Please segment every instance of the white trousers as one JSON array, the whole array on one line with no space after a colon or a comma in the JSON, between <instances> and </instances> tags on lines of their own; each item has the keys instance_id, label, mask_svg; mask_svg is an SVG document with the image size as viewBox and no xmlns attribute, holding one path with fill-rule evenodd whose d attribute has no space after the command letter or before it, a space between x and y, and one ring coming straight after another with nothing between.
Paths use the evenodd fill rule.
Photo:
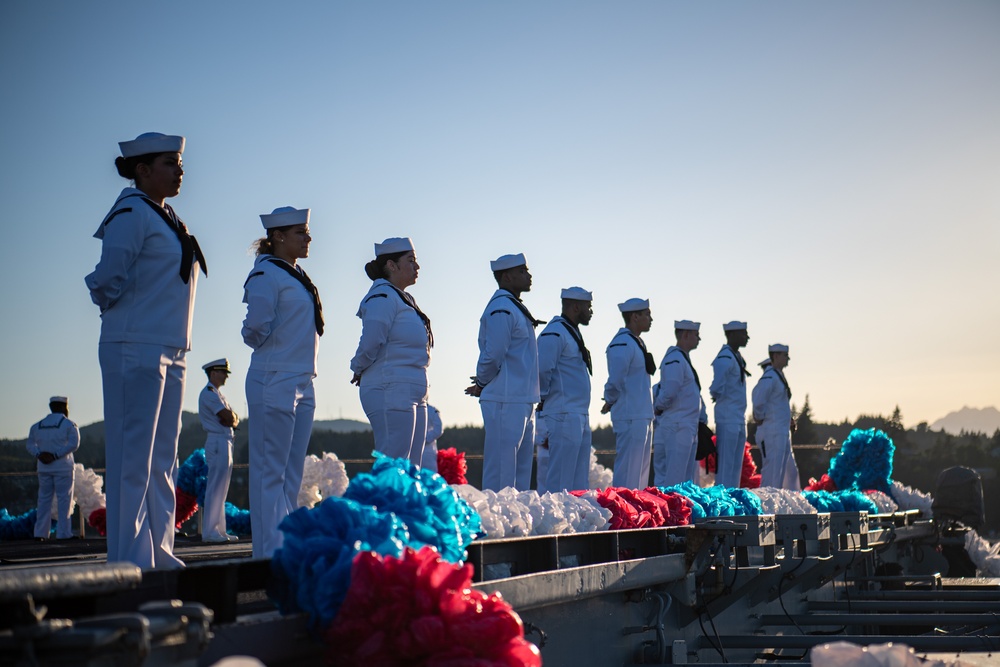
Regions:
<instances>
[{"instance_id":1,"label":"white trousers","mask_svg":"<svg viewBox=\"0 0 1000 667\"><path fill-rule=\"evenodd\" d=\"M547 444L544 446L540 445L536 445L536 487L538 495L542 495L550 490L547 486L546 482L548 473L550 456L550 451Z\"/></svg>"},{"instance_id":2,"label":"white trousers","mask_svg":"<svg viewBox=\"0 0 1000 667\"><path fill-rule=\"evenodd\" d=\"M378 384L367 386L363 379L359 394L362 405L372 427L376 450L390 457L408 459L417 466L421 465L427 425L427 386L415 383L397 382Z\"/></svg>"},{"instance_id":3,"label":"white trousers","mask_svg":"<svg viewBox=\"0 0 1000 667\"><path fill-rule=\"evenodd\" d=\"M614 465L613 486L631 489L645 489L649 483L649 473L653 434L652 420L647 419L613 421L613 428L615 436L616 450Z\"/></svg>"},{"instance_id":4,"label":"white trousers","mask_svg":"<svg viewBox=\"0 0 1000 667\"><path fill-rule=\"evenodd\" d=\"M534 427L534 405L530 403L509 403L489 401L480 401L484 422L484 455L482 488L497 491L512 486L518 490L529 490L533 456Z\"/></svg>"},{"instance_id":5,"label":"white trousers","mask_svg":"<svg viewBox=\"0 0 1000 667\"><path fill-rule=\"evenodd\" d=\"M174 482L186 369L185 350L150 344L128 343L100 343L99 354L103 382L106 452L107 562L129 561L145 569L183 567L183 563L173 555L176 499Z\"/></svg>"},{"instance_id":6,"label":"white trousers","mask_svg":"<svg viewBox=\"0 0 1000 667\"><path fill-rule=\"evenodd\" d=\"M313 374L249 370L245 382L248 407L249 463L249 493L252 539L252 554L254 558L269 558L282 545L283 537L278 527L282 520L298 507L298 499L315 411Z\"/></svg>"},{"instance_id":7,"label":"white trousers","mask_svg":"<svg viewBox=\"0 0 1000 667\"><path fill-rule=\"evenodd\" d=\"M766 487L773 487L798 491L802 489L799 474L791 448L791 435L788 427L769 428L766 422L758 428L756 439L762 455L761 486Z\"/></svg>"},{"instance_id":8,"label":"white trousers","mask_svg":"<svg viewBox=\"0 0 1000 667\"><path fill-rule=\"evenodd\" d=\"M559 413L544 415L549 429L549 456L548 467L545 479L545 489L550 492L585 490L589 489L589 474L590 452L592 448L592 433L587 414Z\"/></svg>"},{"instance_id":9,"label":"white trousers","mask_svg":"<svg viewBox=\"0 0 1000 667\"><path fill-rule=\"evenodd\" d=\"M655 427L653 439L654 477L656 487L671 486L696 479L697 469L697 462L695 458L697 447L697 421L684 423L685 422L660 421Z\"/></svg>"},{"instance_id":10,"label":"white trousers","mask_svg":"<svg viewBox=\"0 0 1000 667\"><path fill-rule=\"evenodd\" d=\"M57 472L38 471L38 481L39 485L36 521L34 527L34 538L48 538L51 531L52 507L53 495L57 503L57 517L56 538L61 539L67 539L73 536L73 530L71 514L71 508L74 489L74 476L75 470L71 469Z\"/></svg>"},{"instance_id":11,"label":"white trousers","mask_svg":"<svg viewBox=\"0 0 1000 667\"><path fill-rule=\"evenodd\" d=\"M732 488L739 488L743 464L746 439L746 423L742 422L716 422L717 463L716 484Z\"/></svg>"},{"instance_id":12,"label":"white trousers","mask_svg":"<svg viewBox=\"0 0 1000 667\"><path fill-rule=\"evenodd\" d=\"M420 466L434 472L438 472L437 461L437 451L438 453L437 440L425 444L421 458Z\"/></svg>"},{"instance_id":13,"label":"white trousers","mask_svg":"<svg viewBox=\"0 0 1000 667\"><path fill-rule=\"evenodd\" d=\"M205 460L208 469L203 511L202 538L210 540L224 540L227 532L225 507L233 466L233 439L229 434L215 433L208 433L205 444Z\"/></svg>"}]
</instances>

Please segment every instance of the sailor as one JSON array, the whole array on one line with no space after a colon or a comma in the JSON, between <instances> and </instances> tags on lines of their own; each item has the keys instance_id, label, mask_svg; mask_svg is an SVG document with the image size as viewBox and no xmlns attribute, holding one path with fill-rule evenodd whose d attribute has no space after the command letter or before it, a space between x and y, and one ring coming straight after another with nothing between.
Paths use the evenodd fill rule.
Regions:
<instances>
[{"instance_id":1,"label":"sailor","mask_svg":"<svg viewBox=\"0 0 1000 667\"><path fill-rule=\"evenodd\" d=\"M207 376L208 382L199 395L199 415L202 427L206 433L205 460L208 470L203 511L202 542L227 542L238 541L238 537L227 533L225 506L233 465L234 428L239 424L238 416L232 409L221 389L231 373L229 361L221 357L202 366Z\"/></svg>"},{"instance_id":2,"label":"sailor","mask_svg":"<svg viewBox=\"0 0 1000 667\"><path fill-rule=\"evenodd\" d=\"M119 144L122 155L114 161L120 176L134 181L134 186L123 190L94 235L102 241L102 256L94 271L85 278L93 302L99 306L102 320L99 353L103 384L106 461L107 561L129 561L143 568L180 568L184 563L173 555L176 504L174 482L186 368L186 354L191 346L191 326L198 271L208 271L197 241L165 200L179 194L183 176L182 159L185 137L148 133Z\"/></svg>"},{"instance_id":3,"label":"sailor","mask_svg":"<svg viewBox=\"0 0 1000 667\"><path fill-rule=\"evenodd\" d=\"M707 414L701 395L701 387L699 378L691 363L689 354L700 342L700 323L687 320L674 322L676 344L667 350L660 367L661 376L658 393L654 396L654 412L657 416L654 432L653 450L655 486L669 486L696 479L697 465L696 456L699 422L707 423Z\"/></svg>"},{"instance_id":4,"label":"sailor","mask_svg":"<svg viewBox=\"0 0 1000 667\"><path fill-rule=\"evenodd\" d=\"M791 431L795 431L795 422L791 415L790 399L792 394L783 372L789 361L789 346L777 343L768 346L769 358L760 364L764 370L762 376L752 391L753 417L757 425L756 440L762 455L761 486L801 491L799 474L791 447Z\"/></svg>"},{"instance_id":5,"label":"sailor","mask_svg":"<svg viewBox=\"0 0 1000 667\"><path fill-rule=\"evenodd\" d=\"M57 504L56 539L69 539L73 537L71 511L73 497L75 464L73 453L78 449L80 442L79 430L76 424L68 418L68 399L63 396L54 396L49 399L50 414L31 426L26 445L28 452L37 459L38 499L34 536L37 540L47 539L51 531L52 508L53 494Z\"/></svg>"},{"instance_id":6,"label":"sailor","mask_svg":"<svg viewBox=\"0 0 1000 667\"><path fill-rule=\"evenodd\" d=\"M589 418L592 366L591 355L584 342L580 328L589 324L593 316L592 293L580 287L561 289L561 315L551 319L538 338L538 362L541 405L538 414L544 416L548 430L548 465L543 487L549 492L584 490L589 488L589 470L592 434Z\"/></svg>"},{"instance_id":7,"label":"sailor","mask_svg":"<svg viewBox=\"0 0 1000 667\"><path fill-rule=\"evenodd\" d=\"M746 413L747 401L746 378L751 376L746 369L746 363L739 350L746 345L749 339L746 322L732 321L722 325L727 342L721 349L712 363L713 379L709 390L711 399L715 403L714 412L716 427L717 461L716 483L729 487L739 488L746 441Z\"/></svg>"},{"instance_id":8,"label":"sailor","mask_svg":"<svg viewBox=\"0 0 1000 667\"><path fill-rule=\"evenodd\" d=\"M427 427L421 463L421 467L436 472L438 471L437 462L437 453L438 451L437 440L443 433L443 424L438 409L434 406L427 404Z\"/></svg>"},{"instance_id":9,"label":"sailor","mask_svg":"<svg viewBox=\"0 0 1000 667\"><path fill-rule=\"evenodd\" d=\"M249 489L253 558L270 557L281 545L283 539L277 525L298 506L298 497L315 411L314 379L316 375L319 339L325 328L319 291L296 261L308 257L311 238L309 230L310 210L285 206L259 216L267 235L256 242L257 258L244 286L244 302L248 307L242 330L243 341L253 350L246 379L249 431Z\"/></svg>"},{"instance_id":10,"label":"sailor","mask_svg":"<svg viewBox=\"0 0 1000 667\"><path fill-rule=\"evenodd\" d=\"M372 427L376 450L392 458L406 458L416 465L421 464L427 429L427 372L433 340L430 321L405 289L416 283L419 267L410 238L390 238L374 245L376 258L365 265L365 272L373 283L360 305L357 315L362 320L363 328L356 353L350 363L353 374L352 383L358 386L362 405Z\"/></svg>"},{"instance_id":11,"label":"sailor","mask_svg":"<svg viewBox=\"0 0 1000 667\"><path fill-rule=\"evenodd\" d=\"M472 385L465 390L466 394L479 398L484 421L484 441L483 488L498 491L506 487L526 490L530 487L535 423L534 409L539 397L538 353L534 329L541 321L535 320L521 300L521 294L530 290L532 278L523 254L502 255L490 263L498 288L489 301L481 317L478 339L480 353Z\"/></svg>"},{"instance_id":12,"label":"sailor","mask_svg":"<svg viewBox=\"0 0 1000 667\"><path fill-rule=\"evenodd\" d=\"M604 387L604 402L602 414L610 412L616 445L613 486L642 490L648 486L651 450L653 434L652 423L654 417L651 384L651 377L656 371L656 364L640 334L650 331L652 320L648 299L632 298L618 305L625 324L613 337L606 351L609 378Z\"/></svg>"}]
</instances>

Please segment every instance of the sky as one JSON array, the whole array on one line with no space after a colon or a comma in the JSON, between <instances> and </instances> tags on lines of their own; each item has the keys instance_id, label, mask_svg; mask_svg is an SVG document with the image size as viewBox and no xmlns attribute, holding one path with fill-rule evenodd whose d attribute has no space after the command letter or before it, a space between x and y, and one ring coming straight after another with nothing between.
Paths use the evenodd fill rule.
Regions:
<instances>
[{"instance_id":1,"label":"sky","mask_svg":"<svg viewBox=\"0 0 1000 667\"><path fill-rule=\"evenodd\" d=\"M411 236L422 271L411 292L435 324L430 397L447 425L482 424L478 402L462 393L476 367L478 319L495 287L488 260L524 251L535 282L523 301L542 320L558 314L560 289L576 284L594 292L594 320L582 331L594 357L592 425L610 423L599 411L606 372L604 349L621 324L616 304L630 297L650 298L654 323L645 340L658 360L673 342L673 319L702 321L702 344L691 357L707 388L724 321L749 321L748 362L763 360L770 342L792 348L787 376L798 406L807 394L816 421L837 421L900 409L908 427L966 406L1000 405L997 289L1000 279L1000 3L986 0L781 1L735 2L453 1L92 3L12 0L0 4L0 212L7 256L0 264L4 398L0 406L0 438L21 438L46 412L49 395L69 395L71 415L82 426L102 419L98 312L83 283L102 251L93 234L126 182L114 172L117 143L147 131L186 135L184 189L170 202L201 242L210 275L199 282L184 408L196 412L204 362L227 355L235 371L224 391L239 414L246 415L243 382L251 353L241 340L242 285L253 263L249 247L263 233L258 215L283 205L312 208L312 249L303 266L321 291L328 326L318 352L317 418L365 419L349 368L362 325L354 314L370 283L362 270L376 242L392 236Z\"/></svg>"}]
</instances>

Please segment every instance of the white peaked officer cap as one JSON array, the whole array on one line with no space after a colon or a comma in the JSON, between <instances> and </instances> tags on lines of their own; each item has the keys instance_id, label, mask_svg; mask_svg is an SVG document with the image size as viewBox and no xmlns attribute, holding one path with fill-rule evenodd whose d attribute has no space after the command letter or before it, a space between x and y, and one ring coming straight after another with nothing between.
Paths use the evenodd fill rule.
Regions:
<instances>
[{"instance_id":1,"label":"white peaked officer cap","mask_svg":"<svg viewBox=\"0 0 1000 667\"><path fill-rule=\"evenodd\" d=\"M264 228L269 229L309 223L310 217L310 209L295 209L294 207L286 206L274 209L271 214L261 214L260 217Z\"/></svg>"},{"instance_id":2,"label":"white peaked officer cap","mask_svg":"<svg viewBox=\"0 0 1000 667\"><path fill-rule=\"evenodd\" d=\"M580 287L575 286L573 287L565 288L561 290L561 298L582 301L592 301L592 292L586 290Z\"/></svg>"},{"instance_id":3,"label":"white peaked officer cap","mask_svg":"<svg viewBox=\"0 0 1000 667\"><path fill-rule=\"evenodd\" d=\"M730 331L747 330L747 322L736 321L732 321L723 325L724 331Z\"/></svg>"},{"instance_id":4,"label":"white peaked officer cap","mask_svg":"<svg viewBox=\"0 0 1000 667\"><path fill-rule=\"evenodd\" d=\"M119 143L122 157L126 158L155 153L163 153L172 152L183 153L185 144L185 138L181 136L169 135L153 132L140 134L136 139Z\"/></svg>"},{"instance_id":5,"label":"white peaked officer cap","mask_svg":"<svg viewBox=\"0 0 1000 667\"><path fill-rule=\"evenodd\" d=\"M681 330L700 331L700 323L687 320L674 321L674 326L675 330Z\"/></svg>"},{"instance_id":6,"label":"white peaked officer cap","mask_svg":"<svg viewBox=\"0 0 1000 667\"><path fill-rule=\"evenodd\" d=\"M386 239L381 243L375 243L374 248L376 257L389 254L414 251L414 248L411 239L407 237L401 238L390 238Z\"/></svg>"},{"instance_id":7,"label":"white peaked officer cap","mask_svg":"<svg viewBox=\"0 0 1000 667\"><path fill-rule=\"evenodd\" d=\"M781 352L788 353L789 349L788 345L778 343L769 345L768 350L769 353L774 352Z\"/></svg>"},{"instance_id":8,"label":"white peaked officer cap","mask_svg":"<svg viewBox=\"0 0 1000 667\"><path fill-rule=\"evenodd\" d=\"M526 265L526 260L523 253L516 254L512 254L504 255L490 262L490 267L492 271L499 271Z\"/></svg>"},{"instance_id":9,"label":"white peaked officer cap","mask_svg":"<svg viewBox=\"0 0 1000 667\"><path fill-rule=\"evenodd\" d=\"M64 396L53 396L49 398L49 403L57 403L68 404L68 399Z\"/></svg>"},{"instance_id":10,"label":"white peaked officer cap","mask_svg":"<svg viewBox=\"0 0 1000 667\"><path fill-rule=\"evenodd\" d=\"M618 307L621 313L639 311L649 309L649 299L631 298L622 303L618 304Z\"/></svg>"},{"instance_id":11,"label":"white peaked officer cap","mask_svg":"<svg viewBox=\"0 0 1000 667\"><path fill-rule=\"evenodd\" d=\"M214 370L221 370L227 373L231 372L230 366L227 358L221 358L209 362L203 365L202 369L207 371Z\"/></svg>"}]
</instances>

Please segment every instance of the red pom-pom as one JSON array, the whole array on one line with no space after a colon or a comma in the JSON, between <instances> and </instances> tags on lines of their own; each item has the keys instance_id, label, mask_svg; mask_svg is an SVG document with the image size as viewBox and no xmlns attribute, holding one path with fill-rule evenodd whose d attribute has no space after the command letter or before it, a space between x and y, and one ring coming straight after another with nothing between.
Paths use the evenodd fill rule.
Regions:
<instances>
[{"instance_id":1,"label":"red pom-pom","mask_svg":"<svg viewBox=\"0 0 1000 667\"><path fill-rule=\"evenodd\" d=\"M830 475L824 473L819 480L811 477L808 484L804 490L809 491L824 491L833 492L838 490L835 483L829 476Z\"/></svg>"},{"instance_id":2,"label":"red pom-pom","mask_svg":"<svg viewBox=\"0 0 1000 667\"><path fill-rule=\"evenodd\" d=\"M648 487L643 493L654 496L662 500L666 507L664 514L665 519L663 525L668 526L674 526L689 525L693 506L692 501L679 493L673 492L665 493L660 489L656 487Z\"/></svg>"},{"instance_id":3,"label":"red pom-pom","mask_svg":"<svg viewBox=\"0 0 1000 667\"><path fill-rule=\"evenodd\" d=\"M451 448L439 449L437 454L438 474L442 476L448 484L469 484L466 477L467 469L467 465L464 452L459 452L453 447Z\"/></svg>"},{"instance_id":4,"label":"red pom-pom","mask_svg":"<svg viewBox=\"0 0 1000 667\"><path fill-rule=\"evenodd\" d=\"M107 536L106 513L106 507L99 507L91 512L88 518L88 524L92 527L96 529L101 536Z\"/></svg>"},{"instance_id":5,"label":"red pom-pom","mask_svg":"<svg viewBox=\"0 0 1000 667\"><path fill-rule=\"evenodd\" d=\"M353 563L351 584L339 613L323 636L328 646L326 664L332 666L430 664L446 667L496 666L501 667L541 667L539 649L524 639L521 619L497 593L489 595L471 588L472 566L446 563L431 546L417 551L407 548L402 558L384 557L372 552L359 552Z\"/></svg>"},{"instance_id":6,"label":"red pom-pom","mask_svg":"<svg viewBox=\"0 0 1000 667\"><path fill-rule=\"evenodd\" d=\"M175 492L176 500L176 508L175 512L176 528L179 530L184 522L190 519L198 509L197 501L197 497L187 493L179 488L176 488Z\"/></svg>"},{"instance_id":7,"label":"red pom-pom","mask_svg":"<svg viewBox=\"0 0 1000 667\"><path fill-rule=\"evenodd\" d=\"M743 465L741 472L740 488L759 488L761 484L761 475L757 473L757 468L753 460L751 453L751 445L748 441L745 445Z\"/></svg>"}]
</instances>

